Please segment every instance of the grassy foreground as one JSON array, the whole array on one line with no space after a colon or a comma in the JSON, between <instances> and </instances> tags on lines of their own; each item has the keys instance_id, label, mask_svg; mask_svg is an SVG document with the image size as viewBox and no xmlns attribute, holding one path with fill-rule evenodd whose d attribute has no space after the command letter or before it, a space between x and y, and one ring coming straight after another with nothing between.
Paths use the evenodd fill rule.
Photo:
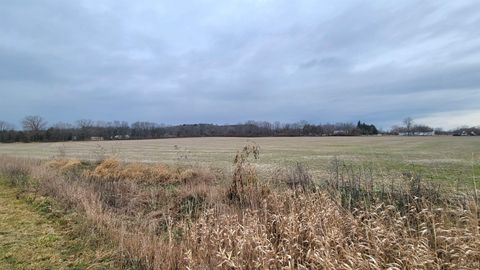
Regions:
<instances>
[{"instance_id":1,"label":"grassy foreground","mask_svg":"<svg viewBox=\"0 0 480 270\"><path fill-rule=\"evenodd\" d=\"M230 172L201 166L152 163L130 163L110 158L96 161L60 160L45 161L0 157L0 171L10 183L39 196L47 196L80 216L112 243L123 265L135 262L145 269L478 269L480 260L480 213L478 191L471 188L468 192L442 189L413 171L407 172L397 179L378 179L370 169L353 165L337 160L327 178L314 178L302 164L278 169L268 176L257 174L259 149L256 144L248 144L237 152Z\"/></svg>"},{"instance_id":2,"label":"grassy foreground","mask_svg":"<svg viewBox=\"0 0 480 270\"><path fill-rule=\"evenodd\" d=\"M16 188L6 184L6 180L0 178L0 270L25 269L113 269L120 265L114 249L106 244L105 240L93 231L87 229L86 225L82 223L83 218L75 213L68 214L56 208L48 198L36 198L26 197Z\"/></svg>"}]
</instances>

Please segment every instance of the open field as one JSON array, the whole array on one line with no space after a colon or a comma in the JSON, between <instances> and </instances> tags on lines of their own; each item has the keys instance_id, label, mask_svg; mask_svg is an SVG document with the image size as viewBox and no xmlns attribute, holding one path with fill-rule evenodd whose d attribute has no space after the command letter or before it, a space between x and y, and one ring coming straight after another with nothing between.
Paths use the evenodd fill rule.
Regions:
<instances>
[{"instance_id":1,"label":"open field","mask_svg":"<svg viewBox=\"0 0 480 270\"><path fill-rule=\"evenodd\" d=\"M4 154L12 156L50 159L56 157L95 160L110 156L129 162L158 162L170 164L184 164L230 168L236 151L248 141L255 141L261 148L260 159L256 162L261 170L268 172L278 166L290 165L296 162L300 162L307 166L314 175L322 175L329 167L334 158L350 163L374 168L378 174L397 174L406 171L417 171L425 178L452 184L471 184L473 175L480 176L480 137L441 137L313 137L237 138L191 138L125 141L76 142L54 143L0 144L0 155Z\"/></svg>"},{"instance_id":2,"label":"open field","mask_svg":"<svg viewBox=\"0 0 480 270\"><path fill-rule=\"evenodd\" d=\"M179 269L477 269L480 258L480 212L478 190L480 175L480 139L473 137L289 137L285 138L197 138L123 141L11 144L0 144L0 175L5 182L0 188L0 200L6 200L0 221L0 240L9 245L0 250L0 269L34 269L49 265L83 268L96 265L106 268ZM77 232L73 237L41 215L31 212L28 206L13 197L13 186L32 201L31 206L44 205L44 198L67 209L97 233L86 238ZM76 261L71 255L77 253L85 254ZM20 234L8 229L15 223ZM110 244L106 247L101 245L105 240ZM39 256L31 258L31 251Z\"/></svg>"},{"instance_id":3,"label":"open field","mask_svg":"<svg viewBox=\"0 0 480 270\"><path fill-rule=\"evenodd\" d=\"M41 228L48 226L49 221L33 216L30 221L25 206L18 207L11 191L14 187L34 205L44 206L44 198L64 207L94 228L97 236L108 240L112 245L107 254L106 269L113 264L124 266L110 269L121 269L135 265L143 269L389 269L478 269L480 260L480 202L477 190L457 191L453 190L446 192L412 174L391 179L391 184L365 172L361 166L337 163L336 172L318 185L301 165L262 175L256 174L255 165L258 148L253 144L248 144L236 156L230 173L203 166L183 164L131 163L113 159L91 162L64 159L46 160L0 157L0 175L6 183L0 187L0 202L4 197L6 218L0 218L0 241L10 243L7 249L0 249L0 268L4 264L22 269L61 257L69 250L61 230L47 238L48 245L42 245L45 233ZM35 258L30 258L22 243L34 243L35 252L45 258L40 262ZM88 257L81 263L90 269L100 257ZM32 234L17 234L9 229L17 220L19 228ZM84 242L85 235L77 234L74 245ZM97 252L105 241L97 239L98 247L92 246ZM25 256L11 256L18 250ZM33 222L38 222L38 226L29 226Z\"/></svg>"}]
</instances>

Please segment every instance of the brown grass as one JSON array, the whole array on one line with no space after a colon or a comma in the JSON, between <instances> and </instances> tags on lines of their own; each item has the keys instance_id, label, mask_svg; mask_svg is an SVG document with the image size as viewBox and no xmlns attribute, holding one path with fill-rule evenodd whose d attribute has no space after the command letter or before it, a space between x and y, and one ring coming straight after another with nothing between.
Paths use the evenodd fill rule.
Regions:
<instances>
[{"instance_id":1,"label":"brown grass","mask_svg":"<svg viewBox=\"0 0 480 270\"><path fill-rule=\"evenodd\" d=\"M330 160L335 157L358 164L373 163L378 173L400 173L405 170L415 170L422 174L424 178L446 183L464 190L470 190L472 171L480 176L480 137L460 137L444 136L422 137L396 136L367 136L365 137L289 137L257 138L253 139L262 147L262 157L256 161L258 172L264 177L269 176L270 170L278 166L286 166L299 162L308 167L315 179L325 175ZM20 157L50 159L55 157L84 160L98 160L105 156L114 156L123 161L132 162L146 162L170 164L197 164L230 170L232 160L237 150L242 148L249 139L245 138L209 137L211 138L180 138L149 140L132 140L89 142L28 143L0 144L0 154ZM476 185L480 188L480 182L478 178Z\"/></svg>"},{"instance_id":2,"label":"brown grass","mask_svg":"<svg viewBox=\"0 0 480 270\"><path fill-rule=\"evenodd\" d=\"M469 194L445 194L433 196L432 189L412 176L410 182L400 178L396 186L404 188L389 189L350 168L337 168L329 181L314 183L304 168L287 170L287 178L296 188L282 189L272 184L266 186L250 167L252 159L248 156L254 152L250 147L237 154L233 177L227 180L204 168L138 164L128 164L113 160L105 160L95 166L87 167L80 173L67 175L61 170L65 165L53 168L38 162L28 162L21 160L1 159L0 172L7 174L14 167L25 167L31 186L38 186L37 192L50 196L82 213L87 219L116 243L126 259L140 262L146 269L435 269L478 269L480 260L479 210L477 201ZM236 192L239 199L232 201L232 192Z\"/></svg>"},{"instance_id":3,"label":"brown grass","mask_svg":"<svg viewBox=\"0 0 480 270\"><path fill-rule=\"evenodd\" d=\"M65 159L58 159L47 162L47 166L64 172L73 171L78 169L82 167L83 163L79 160L75 159L71 160Z\"/></svg>"},{"instance_id":4,"label":"brown grass","mask_svg":"<svg viewBox=\"0 0 480 270\"><path fill-rule=\"evenodd\" d=\"M160 184L165 184L186 183L194 179L200 178L205 175L206 171L199 169L194 170L187 167L171 166L160 164L124 163L115 159L105 159L91 169L83 172L83 177L99 180L114 181L125 180L139 182L144 182Z\"/></svg>"}]
</instances>

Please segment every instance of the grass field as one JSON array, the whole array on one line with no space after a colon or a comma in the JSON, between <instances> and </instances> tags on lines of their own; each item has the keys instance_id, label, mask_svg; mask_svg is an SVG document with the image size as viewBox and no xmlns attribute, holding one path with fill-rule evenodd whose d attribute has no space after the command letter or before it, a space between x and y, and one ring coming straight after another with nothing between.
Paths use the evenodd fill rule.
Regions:
<instances>
[{"instance_id":1,"label":"grass field","mask_svg":"<svg viewBox=\"0 0 480 270\"><path fill-rule=\"evenodd\" d=\"M12 144L0 146L0 175L9 186L0 186L1 213L6 213L0 219L0 242L11 243L7 248L0 248L0 265L22 269L52 261L68 265L91 266L101 262L107 268L113 264L144 269L478 269L480 238L480 204L478 189L471 189L480 172L478 156L480 146L477 138L438 137L422 138L388 137L358 137L354 138L257 138L254 145L243 138L207 138L104 142L85 142L42 144ZM45 209L42 197L85 221L85 225L96 233L92 235L78 233L73 238L51 222L60 223L55 215L48 220L30 211L31 207ZM94 244L81 247L87 256L80 261L70 260L70 246L76 247L85 242ZM105 251L106 261L90 252L103 239L112 244ZM13 186L28 198L32 198L29 206L14 198ZM429 178L435 183L444 183L461 189L443 189L444 185L433 185ZM19 234L9 229L18 222L19 229L28 233ZM307 166L314 177L302 166L287 166L299 161ZM41 257L31 258L27 244ZM9 156L46 158L45 160L18 158ZM260 160L255 159L257 152L260 145ZM52 234L43 228L56 228ZM94 158L94 162L77 160Z\"/></svg>"},{"instance_id":2,"label":"grass field","mask_svg":"<svg viewBox=\"0 0 480 270\"><path fill-rule=\"evenodd\" d=\"M105 239L98 237L91 228L82 224L83 218L75 213L66 213L54 206L52 200L45 198L39 198L35 199L24 197L20 190L6 184L5 179L0 178L0 270L27 269L88 269L113 269L119 266L118 260L112 246L105 244Z\"/></svg>"},{"instance_id":3,"label":"grass field","mask_svg":"<svg viewBox=\"0 0 480 270\"><path fill-rule=\"evenodd\" d=\"M440 137L307 137L265 138L190 138L126 141L76 142L54 143L0 144L0 155L4 154L12 156L50 159L56 157L74 158L91 160L112 156L124 161L138 162L186 163L226 168L230 168L236 151L249 141L254 141L261 147L261 153L258 165L262 171L269 171L278 166L290 165L296 162L300 162L307 166L314 175L321 175L326 171L334 157L349 163L375 168L376 173L383 174L400 173L406 171L415 171L421 173L424 178L455 184L471 184L473 175L480 176L480 137L457 137Z\"/></svg>"}]
</instances>

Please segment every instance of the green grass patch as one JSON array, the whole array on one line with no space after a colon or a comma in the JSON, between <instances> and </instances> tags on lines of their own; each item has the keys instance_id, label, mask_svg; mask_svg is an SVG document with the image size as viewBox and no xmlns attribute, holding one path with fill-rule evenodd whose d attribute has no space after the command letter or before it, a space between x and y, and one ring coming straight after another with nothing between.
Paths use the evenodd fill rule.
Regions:
<instances>
[{"instance_id":1,"label":"green grass patch","mask_svg":"<svg viewBox=\"0 0 480 270\"><path fill-rule=\"evenodd\" d=\"M0 179L0 269L104 269L134 269L123 264L122 259L116 250L105 238L84 222L83 218L77 213L64 210L49 198L30 196L19 192L19 190L7 184L5 179Z\"/></svg>"}]
</instances>

